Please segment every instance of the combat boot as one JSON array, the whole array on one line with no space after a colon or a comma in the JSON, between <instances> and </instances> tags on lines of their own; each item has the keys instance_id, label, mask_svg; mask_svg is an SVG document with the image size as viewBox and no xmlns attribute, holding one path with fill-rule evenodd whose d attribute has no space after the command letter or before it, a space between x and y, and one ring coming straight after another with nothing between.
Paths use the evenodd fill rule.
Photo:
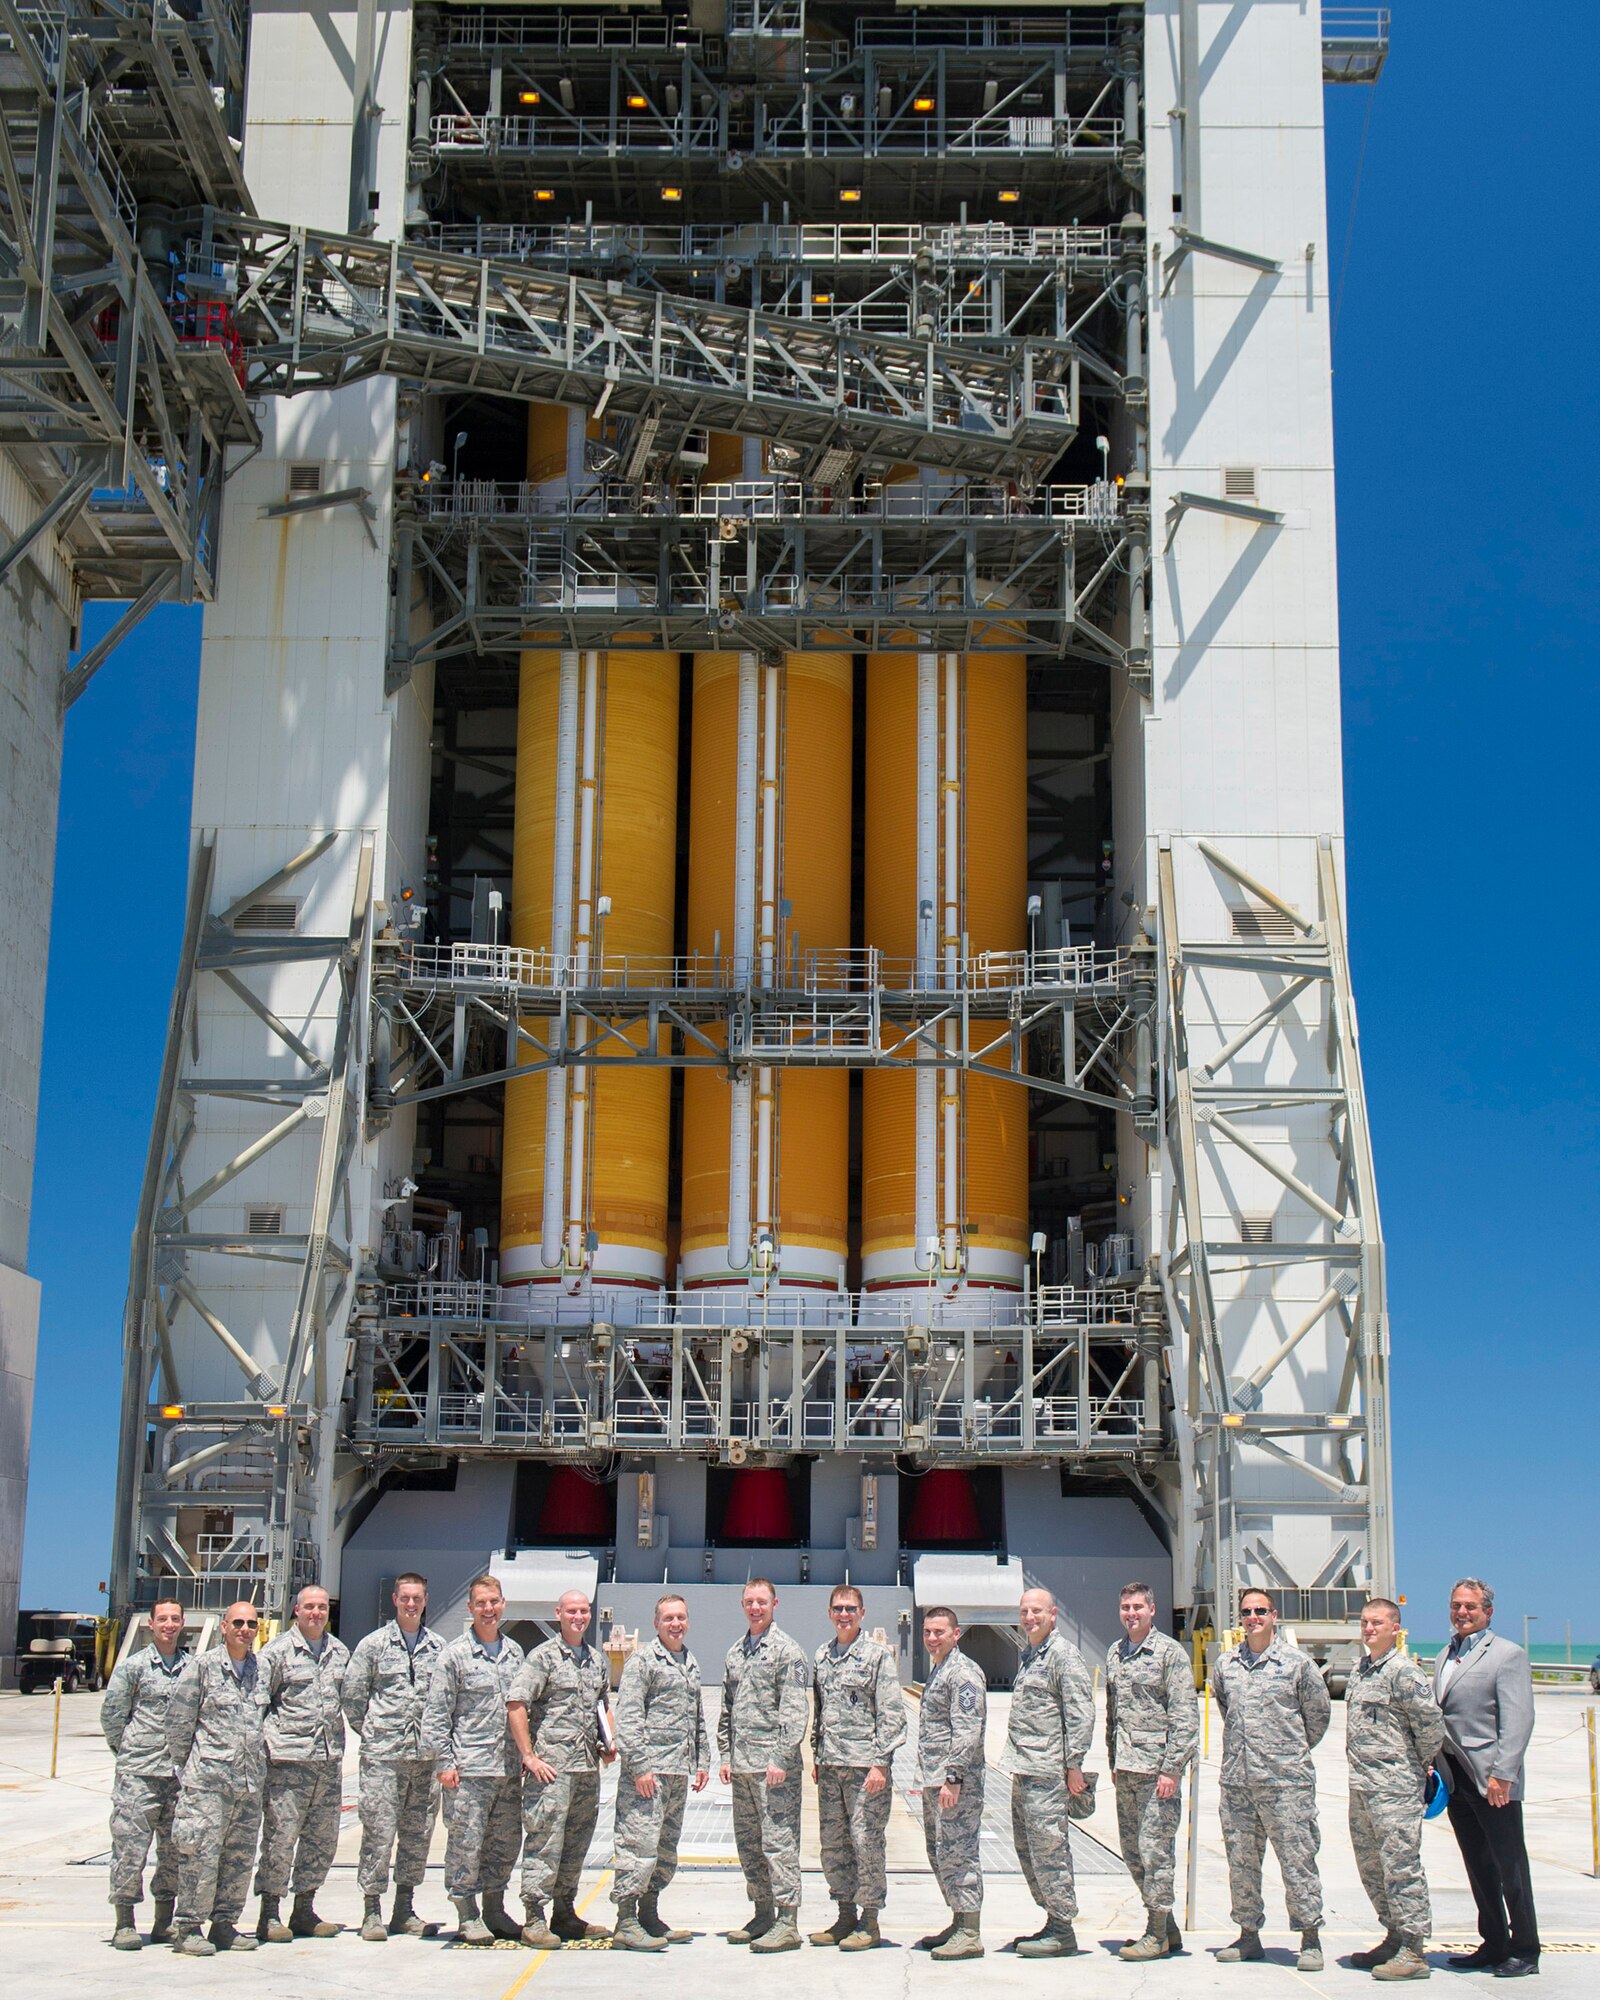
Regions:
<instances>
[{"instance_id":1,"label":"combat boot","mask_svg":"<svg viewBox=\"0 0 1600 2000\"><path fill-rule=\"evenodd\" d=\"M1242 1928L1240 1935L1230 1944L1220 1949L1215 1956L1220 1963L1253 1962L1265 1959L1259 1931Z\"/></svg>"},{"instance_id":2,"label":"combat boot","mask_svg":"<svg viewBox=\"0 0 1600 2000\"><path fill-rule=\"evenodd\" d=\"M179 1954L203 1958L215 1955L216 1947L203 1936L198 1925L182 1924L175 1926L172 1941L172 1948Z\"/></svg>"},{"instance_id":3,"label":"combat boot","mask_svg":"<svg viewBox=\"0 0 1600 2000\"><path fill-rule=\"evenodd\" d=\"M153 1944L167 1943L171 1941L175 1902L174 1898L156 1896L153 1903L154 1919L148 1941Z\"/></svg>"},{"instance_id":4,"label":"combat boot","mask_svg":"<svg viewBox=\"0 0 1600 2000\"><path fill-rule=\"evenodd\" d=\"M562 1940L546 1923L542 1903L534 1899L524 1897L525 1922L520 1934L522 1943L536 1949L552 1950L561 1948Z\"/></svg>"},{"instance_id":5,"label":"combat boot","mask_svg":"<svg viewBox=\"0 0 1600 2000\"><path fill-rule=\"evenodd\" d=\"M1003 1949L1014 1952L1019 1950L1023 1943L1046 1939L1050 1932L1050 1921L1047 1917L1046 1922L1034 1933L1020 1934L1009 1942Z\"/></svg>"},{"instance_id":6,"label":"combat boot","mask_svg":"<svg viewBox=\"0 0 1600 2000\"><path fill-rule=\"evenodd\" d=\"M1180 1955L1183 1950L1183 1942L1181 1930L1173 1913L1169 1912L1166 1918L1166 1932L1169 1955Z\"/></svg>"},{"instance_id":7,"label":"combat boot","mask_svg":"<svg viewBox=\"0 0 1600 2000\"><path fill-rule=\"evenodd\" d=\"M932 1958L942 1962L983 1957L984 1953L980 1932L980 1919L977 1913L956 1916L949 1937L932 1950Z\"/></svg>"},{"instance_id":8,"label":"combat boot","mask_svg":"<svg viewBox=\"0 0 1600 2000\"><path fill-rule=\"evenodd\" d=\"M772 1926L753 1941L750 1948L753 1953L770 1954L800 1948L802 1940L797 1928L797 1908L778 1906Z\"/></svg>"},{"instance_id":9,"label":"combat boot","mask_svg":"<svg viewBox=\"0 0 1600 2000\"><path fill-rule=\"evenodd\" d=\"M1394 1955L1373 1969L1373 1978L1387 1981L1431 1978L1431 1967L1423 1951L1423 1939L1406 1937L1401 1939Z\"/></svg>"},{"instance_id":10,"label":"combat boot","mask_svg":"<svg viewBox=\"0 0 1600 2000\"><path fill-rule=\"evenodd\" d=\"M142 1940L135 1923L134 1904L130 1901L118 1901L113 1904L114 1922L113 1948L126 1951L135 1951L142 1948Z\"/></svg>"},{"instance_id":11,"label":"combat boot","mask_svg":"<svg viewBox=\"0 0 1600 2000\"><path fill-rule=\"evenodd\" d=\"M458 1942L464 1945L478 1947L491 1945L494 1941L493 1935L484 1923L480 1915L476 1895L467 1895L452 1899L458 1918Z\"/></svg>"},{"instance_id":12,"label":"combat boot","mask_svg":"<svg viewBox=\"0 0 1600 2000\"><path fill-rule=\"evenodd\" d=\"M832 1925L809 1934L809 1943L817 1947L839 1946L856 1930L857 1912L854 1904L840 1901L837 1905L837 1915Z\"/></svg>"},{"instance_id":13,"label":"combat boot","mask_svg":"<svg viewBox=\"0 0 1600 2000\"><path fill-rule=\"evenodd\" d=\"M610 1935L604 1926L589 1924L576 1913L573 1897L556 1896L553 1901L550 1927L562 1941L577 1942L605 1938Z\"/></svg>"},{"instance_id":14,"label":"combat boot","mask_svg":"<svg viewBox=\"0 0 1600 2000\"><path fill-rule=\"evenodd\" d=\"M484 1890L481 1897L482 1921L494 1938L504 1940L521 1940L522 1928L504 1909L504 1890Z\"/></svg>"},{"instance_id":15,"label":"combat boot","mask_svg":"<svg viewBox=\"0 0 1600 2000\"><path fill-rule=\"evenodd\" d=\"M1168 1957L1171 1948L1168 1933L1167 1912L1157 1910L1149 1912L1145 1935L1122 1946L1117 1956L1125 1962L1145 1962Z\"/></svg>"},{"instance_id":16,"label":"combat boot","mask_svg":"<svg viewBox=\"0 0 1600 2000\"><path fill-rule=\"evenodd\" d=\"M646 1893L639 1897L639 1920L641 1928L652 1938L664 1939L669 1945L690 1942L693 1934L687 1930L670 1926L659 1916L659 1893Z\"/></svg>"},{"instance_id":17,"label":"combat boot","mask_svg":"<svg viewBox=\"0 0 1600 2000\"><path fill-rule=\"evenodd\" d=\"M1399 1934L1389 1929L1379 1945L1368 1950L1352 1953L1349 1962L1352 1968L1369 1972L1386 1963L1400 1951L1402 1942Z\"/></svg>"},{"instance_id":18,"label":"combat boot","mask_svg":"<svg viewBox=\"0 0 1600 2000\"><path fill-rule=\"evenodd\" d=\"M610 1938L612 1948L633 1951L661 1952L668 1949L666 1937L652 1937L639 1922L638 1897L621 1897L617 1904L617 1919Z\"/></svg>"},{"instance_id":19,"label":"combat boot","mask_svg":"<svg viewBox=\"0 0 1600 2000\"><path fill-rule=\"evenodd\" d=\"M338 1935L343 1927L329 1920L321 1919L315 1910L313 1893L294 1895L288 1928L292 1937L325 1939Z\"/></svg>"},{"instance_id":20,"label":"combat boot","mask_svg":"<svg viewBox=\"0 0 1600 2000\"><path fill-rule=\"evenodd\" d=\"M390 1935L422 1936L427 1934L427 1925L415 1912L413 1906L414 1889L410 1886L397 1885L389 1925Z\"/></svg>"},{"instance_id":21,"label":"combat boot","mask_svg":"<svg viewBox=\"0 0 1600 2000\"><path fill-rule=\"evenodd\" d=\"M912 1948L919 1951L935 1951L951 1941L955 1936L959 1927L959 1919L952 1914L950 1922L940 1931L926 1935L915 1941Z\"/></svg>"},{"instance_id":22,"label":"combat boot","mask_svg":"<svg viewBox=\"0 0 1600 2000\"><path fill-rule=\"evenodd\" d=\"M727 1933L727 1942L736 1945L751 1945L770 1930L776 1921L776 1911L771 1903L757 1903L752 1917L741 1927Z\"/></svg>"},{"instance_id":23,"label":"combat boot","mask_svg":"<svg viewBox=\"0 0 1600 2000\"><path fill-rule=\"evenodd\" d=\"M251 1933L239 1931L231 1922L213 1921L209 1931L209 1940L218 1952L237 1951L251 1952L258 1948L258 1941Z\"/></svg>"},{"instance_id":24,"label":"combat boot","mask_svg":"<svg viewBox=\"0 0 1600 2000\"><path fill-rule=\"evenodd\" d=\"M279 1914L279 1898L262 1895L260 1900L256 1937L260 1943L286 1943L292 1941L294 1933L281 1921Z\"/></svg>"},{"instance_id":25,"label":"combat boot","mask_svg":"<svg viewBox=\"0 0 1600 2000\"><path fill-rule=\"evenodd\" d=\"M855 1952L877 1947L881 1942L878 1919L878 1912L874 1909L863 1908L858 1923L848 1935L839 1941L839 1950Z\"/></svg>"},{"instance_id":26,"label":"combat boot","mask_svg":"<svg viewBox=\"0 0 1600 2000\"><path fill-rule=\"evenodd\" d=\"M1069 1920L1052 1917L1046 1927L1043 1935L1018 1941L1016 1949L1018 1957L1039 1958L1076 1955L1079 1949L1073 1925Z\"/></svg>"},{"instance_id":27,"label":"combat boot","mask_svg":"<svg viewBox=\"0 0 1600 2000\"><path fill-rule=\"evenodd\" d=\"M366 1893L363 1900L364 1906L363 1920L358 1933L363 1941L387 1941L389 1933L382 1917L381 1896Z\"/></svg>"},{"instance_id":28,"label":"combat boot","mask_svg":"<svg viewBox=\"0 0 1600 2000\"><path fill-rule=\"evenodd\" d=\"M1314 1927L1301 1932L1301 1947L1296 1963L1296 1969L1301 1972L1321 1971L1325 1968L1319 1930Z\"/></svg>"}]
</instances>

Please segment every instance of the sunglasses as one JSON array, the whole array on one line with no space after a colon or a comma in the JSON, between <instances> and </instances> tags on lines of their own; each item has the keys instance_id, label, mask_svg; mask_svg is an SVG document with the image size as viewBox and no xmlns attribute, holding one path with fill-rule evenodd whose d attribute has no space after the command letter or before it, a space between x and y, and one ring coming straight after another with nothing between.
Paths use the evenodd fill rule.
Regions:
<instances>
[{"instance_id":1,"label":"sunglasses","mask_svg":"<svg viewBox=\"0 0 1600 2000\"><path fill-rule=\"evenodd\" d=\"M244 1630L253 1630L258 1629L259 1621L254 1619L232 1619L227 1621L231 1629Z\"/></svg>"},{"instance_id":2,"label":"sunglasses","mask_svg":"<svg viewBox=\"0 0 1600 2000\"><path fill-rule=\"evenodd\" d=\"M1240 1612L1241 1621L1270 1618L1275 1615L1270 1609L1245 1609Z\"/></svg>"}]
</instances>

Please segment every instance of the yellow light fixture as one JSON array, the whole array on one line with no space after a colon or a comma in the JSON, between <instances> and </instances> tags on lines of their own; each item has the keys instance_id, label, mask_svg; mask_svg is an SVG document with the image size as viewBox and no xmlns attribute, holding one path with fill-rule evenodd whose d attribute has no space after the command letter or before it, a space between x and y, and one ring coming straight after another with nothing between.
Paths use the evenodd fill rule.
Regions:
<instances>
[{"instance_id":1,"label":"yellow light fixture","mask_svg":"<svg viewBox=\"0 0 1600 2000\"><path fill-rule=\"evenodd\" d=\"M541 101L541 94L535 90L526 90L519 93L519 103L525 106L537 106Z\"/></svg>"},{"instance_id":2,"label":"yellow light fixture","mask_svg":"<svg viewBox=\"0 0 1600 2000\"><path fill-rule=\"evenodd\" d=\"M163 1419L173 1421L181 1419L184 1414L183 1406L179 1404L167 1404L160 1407L160 1415Z\"/></svg>"},{"instance_id":3,"label":"yellow light fixture","mask_svg":"<svg viewBox=\"0 0 1600 2000\"><path fill-rule=\"evenodd\" d=\"M913 99L913 109L919 113L932 113L936 108L936 99L930 96L922 96Z\"/></svg>"},{"instance_id":4,"label":"yellow light fixture","mask_svg":"<svg viewBox=\"0 0 1600 2000\"><path fill-rule=\"evenodd\" d=\"M1222 1418L1223 1427L1240 1428L1244 1423L1244 1418L1242 1414L1232 1413L1227 1413Z\"/></svg>"},{"instance_id":5,"label":"yellow light fixture","mask_svg":"<svg viewBox=\"0 0 1600 2000\"><path fill-rule=\"evenodd\" d=\"M862 190L857 187L840 188L839 199L842 203L859 203L862 197Z\"/></svg>"},{"instance_id":6,"label":"yellow light fixture","mask_svg":"<svg viewBox=\"0 0 1600 2000\"><path fill-rule=\"evenodd\" d=\"M1017 203L1020 199L1020 190L1013 188L999 190L997 196L998 201L1002 203Z\"/></svg>"},{"instance_id":7,"label":"yellow light fixture","mask_svg":"<svg viewBox=\"0 0 1600 2000\"><path fill-rule=\"evenodd\" d=\"M266 1415L271 1418L280 1419L286 1418L289 1413L287 1406L267 1406Z\"/></svg>"},{"instance_id":8,"label":"yellow light fixture","mask_svg":"<svg viewBox=\"0 0 1600 2000\"><path fill-rule=\"evenodd\" d=\"M632 110L643 110L647 108L647 99L643 94L633 93L627 96L627 107Z\"/></svg>"},{"instance_id":9,"label":"yellow light fixture","mask_svg":"<svg viewBox=\"0 0 1600 2000\"><path fill-rule=\"evenodd\" d=\"M677 202L682 200L682 188L675 186L663 186L660 191L661 199L668 202Z\"/></svg>"},{"instance_id":10,"label":"yellow light fixture","mask_svg":"<svg viewBox=\"0 0 1600 2000\"><path fill-rule=\"evenodd\" d=\"M828 305L832 303L832 294L827 292L815 292L813 296L813 303L817 305Z\"/></svg>"},{"instance_id":11,"label":"yellow light fixture","mask_svg":"<svg viewBox=\"0 0 1600 2000\"><path fill-rule=\"evenodd\" d=\"M555 189L542 187L534 189L534 198L536 202L552 202L555 198Z\"/></svg>"}]
</instances>

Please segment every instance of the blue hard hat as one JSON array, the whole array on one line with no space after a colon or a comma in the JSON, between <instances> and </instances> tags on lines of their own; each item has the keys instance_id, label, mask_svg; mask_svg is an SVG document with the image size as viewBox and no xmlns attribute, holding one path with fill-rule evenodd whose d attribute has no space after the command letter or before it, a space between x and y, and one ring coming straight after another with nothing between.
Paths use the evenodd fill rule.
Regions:
<instances>
[{"instance_id":1,"label":"blue hard hat","mask_svg":"<svg viewBox=\"0 0 1600 2000\"><path fill-rule=\"evenodd\" d=\"M1442 1771L1437 1768L1430 1771L1425 1788L1425 1803L1424 1818L1430 1820L1438 1817L1445 1812L1449 1802L1450 1790Z\"/></svg>"}]
</instances>

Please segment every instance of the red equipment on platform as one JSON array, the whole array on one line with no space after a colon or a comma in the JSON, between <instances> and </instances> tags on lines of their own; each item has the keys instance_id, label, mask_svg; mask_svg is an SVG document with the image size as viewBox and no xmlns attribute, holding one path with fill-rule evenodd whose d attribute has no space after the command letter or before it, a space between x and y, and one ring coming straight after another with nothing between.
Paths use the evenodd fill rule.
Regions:
<instances>
[{"instance_id":1,"label":"red equipment on platform","mask_svg":"<svg viewBox=\"0 0 1600 2000\"><path fill-rule=\"evenodd\" d=\"M917 1481L904 1536L905 1543L914 1546L975 1542L983 1538L980 1520L969 1474L958 1468L933 1469Z\"/></svg>"},{"instance_id":2,"label":"red equipment on platform","mask_svg":"<svg viewBox=\"0 0 1600 2000\"><path fill-rule=\"evenodd\" d=\"M760 1542L783 1544L794 1541L794 1518L787 1476L781 1469L749 1469L735 1472L724 1511L721 1534L723 1541Z\"/></svg>"},{"instance_id":3,"label":"red equipment on platform","mask_svg":"<svg viewBox=\"0 0 1600 2000\"><path fill-rule=\"evenodd\" d=\"M608 1543L612 1538L612 1521L606 1490L572 1468L558 1467L552 1471L540 1511L537 1532L542 1541L564 1540L579 1543Z\"/></svg>"}]
</instances>

